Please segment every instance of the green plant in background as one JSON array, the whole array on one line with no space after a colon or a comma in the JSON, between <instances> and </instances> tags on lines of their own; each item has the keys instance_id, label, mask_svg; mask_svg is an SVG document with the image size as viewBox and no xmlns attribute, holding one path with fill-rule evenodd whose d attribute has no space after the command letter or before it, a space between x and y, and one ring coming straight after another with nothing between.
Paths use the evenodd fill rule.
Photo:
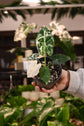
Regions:
<instances>
[{"instance_id":1,"label":"green plant in background","mask_svg":"<svg viewBox=\"0 0 84 126\"><path fill-rule=\"evenodd\" d=\"M70 109L70 114L71 118L79 119L80 120L84 122L84 100L78 97L75 97L68 93L63 93L65 92L60 91L60 96L65 99L65 102L69 105Z\"/></svg>"},{"instance_id":2,"label":"green plant in background","mask_svg":"<svg viewBox=\"0 0 84 126\"><path fill-rule=\"evenodd\" d=\"M16 56L20 56L20 55L24 57L25 56L25 52L27 49L28 48L20 47L16 46L16 48L13 48L9 50L7 50L7 52L14 53L15 53Z\"/></svg>"},{"instance_id":3,"label":"green plant in background","mask_svg":"<svg viewBox=\"0 0 84 126\"><path fill-rule=\"evenodd\" d=\"M23 114L24 108L26 108L27 104L27 100L21 96L22 92L25 91L31 91L35 90L34 86L32 85L23 86L25 85L20 85L18 86L13 88L5 93L5 96L2 96L3 100L3 103L0 108L0 125L3 126L18 126L18 124L21 119Z\"/></svg>"},{"instance_id":4,"label":"green plant in background","mask_svg":"<svg viewBox=\"0 0 84 126\"><path fill-rule=\"evenodd\" d=\"M76 61L77 60L76 55L74 49L73 43L72 42L72 38L69 33L65 26L55 21L51 21L53 22L50 22L49 26L50 24L50 30L51 30L54 37L54 38L56 45L58 45L65 53L67 55L72 59L70 60Z\"/></svg>"},{"instance_id":5,"label":"green plant in background","mask_svg":"<svg viewBox=\"0 0 84 126\"><path fill-rule=\"evenodd\" d=\"M57 21L58 20L59 20L64 17L69 17L73 19L74 17L75 19L75 16L79 14L82 15L84 14L84 10L83 7L79 6L80 7L66 7L66 5L72 5L73 3L73 5L77 4L75 5L84 4L84 0L78 1L80 0L63 0L59 1L51 0L48 2L43 1L45 0L41 0L41 4L45 6L48 5L53 5L51 6L59 5L59 6L61 5L65 5L65 7L57 7L59 8L54 7L52 12L51 15L51 17L52 21L55 17ZM46 10L45 8L44 14L48 13L50 9L51 8L47 8Z\"/></svg>"},{"instance_id":6,"label":"green plant in background","mask_svg":"<svg viewBox=\"0 0 84 126\"><path fill-rule=\"evenodd\" d=\"M33 106L34 110L25 117L19 124L19 126L21 126L23 124L26 126L31 123L31 125L30 126L33 124L37 126L45 126L43 125L48 126L51 124L49 123L55 124L51 126L55 126L54 125L56 126L57 122L59 126L60 123L62 125L60 126L65 126L63 125L68 126L68 125L73 126L71 125L70 125L69 120L70 116L69 118L69 108L67 104L60 105L56 105L54 99L52 98L40 98L42 99L38 100L36 104L34 102L28 106ZM32 118L32 123L31 121Z\"/></svg>"},{"instance_id":7,"label":"green plant in background","mask_svg":"<svg viewBox=\"0 0 84 126\"><path fill-rule=\"evenodd\" d=\"M15 49L15 55L18 56L20 55L25 56L25 50L27 50L27 48L17 47Z\"/></svg>"},{"instance_id":8,"label":"green plant in background","mask_svg":"<svg viewBox=\"0 0 84 126\"><path fill-rule=\"evenodd\" d=\"M22 92L25 91L34 91L35 89L35 87L33 85L29 84L27 86L23 85L20 85L16 86L10 90L5 93L5 96L3 96L3 101L4 99L3 103L6 103L8 99L12 99L10 98L16 96L21 96Z\"/></svg>"},{"instance_id":9,"label":"green plant in background","mask_svg":"<svg viewBox=\"0 0 84 126\"><path fill-rule=\"evenodd\" d=\"M51 0L48 2L44 2L44 0L38 1L41 3L39 4L47 7L46 8L43 12L41 8L39 10L39 6L37 10L37 8L35 10L35 7L33 12L33 8L31 9L30 9L28 4L23 5L21 0L15 0L11 1L11 0L8 2L10 4L7 4L7 2L5 3L4 1L0 3L0 10L1 8L0 12L1 10L0 17L0 22L3 22L4 18L3 17L7 18L8 17L10 16L11 17L15 20L17 21L17 14L19 15L24 19L26 19L25 12L26 10L26 14L28 11L28 14L33 15L36 11L36 14L38 10L39 14L40 12L44 14L48 13L51 8L50 7L49 9L50 4L53 9L52 13L51 14L51 19L54 19L56 16L56 20L60 19L65 16L67 16L71 18L73 18L77 15L79 14L83 15L84 13L84 9L82 6L81 8L80 4L84 4L84 1L82 0L81 1L77 0L60 0L62 1ZM79 5L78 7L73 7L75 6L69 7L66 6L65 8L60 7L60 8L55 7L55 5L68 5L66 4L70 5L68 4L74 4ZM17 8L17 11L15 8L13 11L6 8L8 7L18 7ZM29 7L24 9L24 11L22 8L22 10L18 8L19 7L23 7L21 6L27 7ZM4 12L5 6L8 13L6 15ZM45 6L47 5L49 5L49 6ZM4 4L1 4L2 3Z\"/></svg>"},{"instance_id":10,"label":"green plant in background","mask_svg":"<svg viewBox=\"0 0 84 126\"><path fill-rule=\"evenodd\" d=\"M12 126L13 124L17 124L16 126L18 125L18 122L19 118L21 118L21 114L22 116L24 106L26 103L27 102L25 98L23 98L20 96L15 96L17 97L13 97L9 100L8 101L8 102L0 107L0 116L1 114L0 121L0 125L3 126Z\"/></svg>"},{"instance_id":11,"label":"green plant in background","mask_svg":"<svg viewBox=\"0 0 84 126\"><path fill-rule=\"evenodd\" d=\"M46 98L42 98L40 99L36 102L34 102L28 106L30 108L31 105L33 109L34 108L32 112L27 115L26 116L19 124L19 126L22 126L20 125L24 124L24 126L28 126L26 125L30 124L30 126L34 125L39 126L77 126L74 124L70 123L70 119L74 117L74 113L76 115L78 115L78 113L76 113L75 109L71 115L71 110L74 109L75 106L74 106L73 102L66 100L65 100L63 104L59 105L54 103L56 102L54 100L51 96L50 98L48 97ZM83 104L84 101L80 100L82 99L78 100L79 98L75 101L75 104L80 101L82 106ZM81 117L77 118L75 116L75 120L78 119L83 121L84 123L84 121ZM72 108L71 106L72 104ZM31 121L32 119L32 123ZM74 100L74 97L73 98ZM83 114L82 115L83 117Z\"/></svg>"},{"instance_id":12,"label":"green plant in background","mask_svg":"<svg viewBox=\"0 0 84 126\"><path fill-rule=\"evenodd\" d=\"M38 100L39 101L32 102L32 103L28 105L27 102L27 100L21 96L21 92L27 90L33 90L34 87L31 87L29 84L29 88L28 86L26 90L26 86L19 86L17 91L17 88L11 90L9 93L8 98L7 96L8 92L6 95L6 98L3 104L0 108L0 125L3 126L23 126L21 125L28 126L33 126L31 125L40 126L77 126L71 123L70 124L70 119L81 120L83 123L84 121L84 100L80 99L81 98L73 97L72 95L64 93L62 91L60 92L61 98L64 98L64 102L60 104L55 103L55 100L51 97L44 97ZM25 111L30 111L26 114L25 116ZM32 111L29 110L33 109L32 110ZM14 91L15 89L15 93Z\"/></svg>"}]
</instances>

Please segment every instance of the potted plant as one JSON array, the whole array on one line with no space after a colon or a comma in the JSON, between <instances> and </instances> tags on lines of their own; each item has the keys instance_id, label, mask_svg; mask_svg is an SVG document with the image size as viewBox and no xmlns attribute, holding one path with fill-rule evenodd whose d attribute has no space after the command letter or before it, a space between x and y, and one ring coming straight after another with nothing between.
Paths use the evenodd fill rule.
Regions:
<instances>
[{"instance_id":1,"label":"potted plant","mask_svg":"<svg viewBox=\"0 0 84 126\"><path fill-rule=\"evenodd\" d=\"M64 26L59 24L60 23L52 22L50 23L50 27L45 27L47 26L42 27L38 33L36 39L36 45L38 52L28 57L28 60L31 60L30 64L28 65L27 72L27 76L28 78L35 77L35 78L37 82L37 86L38 84L40 88L44 87L48 89L52 88L56 82L57 81L58 81L61 75L62 69L61 64L69 60L70 60L70 56L72 59L76 59L76 57L74 53L74 49L72 44L71 41L71 37L68 32ZM67 56L63 54L57 54L53 55L53 53L55 42L66 52L68 56ZM25 35L27 36L26 32L22 32L24 33L24 37ZM40 59L39 55L43 56Z\"/></svg>"},{"instance_id":2,"label":"potted plant","mask_svg":"<svg viewBox=\"0 0 84 126\"><path fill-rule=\"evenodd\" d=\"M36 40L36 44L39 54L40 54L44 57L38 58L38 54L36 58L35 54L32 55L35 56L35 60L34 65L36 65L36 68L31 67L33 66L29 66L31 68L36 69L35 76L36 81L37 79L37 85L39 85L41 89L43 87L50 89L48 88L52 88L53 85L54 87L54 83L60 78L61 74L61 65L57 62L59 61L55 61L54 57L52 57L54 45L54 40L53 36L50 31L47 27L42 27L37 36ZM27 76L30 77L29 69L28 68ZM29 59L33 60L32 59L31 55L28 59ZM38 71L39 69L39 72L36 76L36 74ZM37 59L38 62L36 62ZM32 63L30 64L32 65Z\"/></svg>"},{"instance_id":3,"label":"potted plant","mask_svg":"<svg viewBox=\"0 0 84 126\"><path fill-rule=\"evenodd\" d=\"M35 27L36 29L36 24L35 23L29 24L25 23L27 22L22 22L18 28L16 29L14 37L14 41L17 42L22 40L26 38L27 37L29 32L31 32ZM28 48L21 47L17 47L10 50L11 53L13 53L14 51L17 57L17 61L22 61L19 59L21 59L25 56L25 52L27 49Z\"/></svg>"},{"instance_id":4,"label":"potted plant","mask_svg":"<svg viewBox=\"0 0 84 126\"><path fill-rule=\"evenodd\" d=\"M54 85L60 78L62 70L61 64L71 59L70 58L70 57L63 54L57 54L53 55L54 46L54 42L55 40L52 34L53 29L50 29L45 26L44 27L43 26L39 32L38 32L36 40L36 46L39 54L43 56L40 58L39 59L38 54L34 54L31 56L27 58L30 60L34 60L36 61L32 61L31 65L28 66L27 73L27 77L34 77L34 75L37 82L37 85L41 88L43 87L47 89L49 89L53 87ZM71 39L69 38L67 38L71 36L66 36L67 41ZM67 32L66 32L67 34L69 33ZM59 37L58 38L60 41Z\"/></svg>"},{"instance_id":5,"label":"potted plant","mask_svg":"<svg viewBox=\"0 0 84 126\"><path fill-rule=\"evenodd\" d=\"M8 52L13 53L15 53L17 60L17 62L22 62L23 57L25 56L25 52L27 49L28 48L20 47L16 46L18 47L13 48L9 50L8 51Z\"/></svg>"}]
</instances>

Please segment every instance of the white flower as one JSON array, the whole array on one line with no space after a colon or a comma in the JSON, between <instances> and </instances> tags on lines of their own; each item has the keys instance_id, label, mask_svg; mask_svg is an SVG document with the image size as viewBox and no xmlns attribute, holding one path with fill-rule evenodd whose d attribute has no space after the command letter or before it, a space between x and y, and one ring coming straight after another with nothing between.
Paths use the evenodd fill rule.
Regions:
<instances>
[{"instance_id":1,"label":"white flower","mask_svg":"<svg viewBox=\"0 0 84 126\"><path fill-rule=\"evenodd\" d=\"M17 32L16 30L16 33L14 37L14 41L20 41L24 39L25 38L26 38L25 34L21 32Z\"/></svg>"},{"instance_id":2,"label":"white flower","mask_svg":"<svg viewBox=\"0 0 84 126\"><path fill-rule=\"evenodd\" d=\"M31 61L27 68L27 77L30 78L36 76L38 74L41 67L41 63L38 63L37 65L37 60L33 60L35 61Z\"/></svg>"},{"instance_id":3,"label":"white flower","mask_svg":"<svg viewBox=\"0 0 84 126\"><path fill-rule=\"evenodd\" d=\"M49 25L50 25L51 32L52 30L52 35L56 35L58 37L60 37L58 38L62 41L66 41L71 39L71 37L64 25L61 25L61 24L54 21L52 21L52 23L51 21Z\"/></svg>"},{"instance_id":4,"label":"white flower","mask_svg":"<svg viewBox=\"0 0 84 126\"><path fill-rule=\"evenodd\" d=\"M28 33L30 32L35 28L36 28L37 25L35 23L29 24L28 24L25 22L23 22L18 28L17 30L16 28L15 36L14 37L14 41L18 41L22 40L27 37Z\"/></svg>"}]
</instances>

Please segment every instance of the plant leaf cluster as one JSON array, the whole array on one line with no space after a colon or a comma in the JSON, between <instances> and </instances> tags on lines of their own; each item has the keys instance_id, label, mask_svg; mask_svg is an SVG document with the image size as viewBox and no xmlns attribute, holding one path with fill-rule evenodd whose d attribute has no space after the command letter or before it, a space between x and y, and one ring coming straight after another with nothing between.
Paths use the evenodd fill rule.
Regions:
<instances>
[{"instance_id":1,"label":"plant leaf cluster","mask_svg":"<svg viewBox=\"0 0 84 126\"><path fill-rule=\"evenodd\" d=\"M83 112L84 104L84 100L80 99L81 98L76 98L69 94L61 92L61 97L65 98L64 99L64 103L60 106L56 105L54 99L52 97L48 98L42 98L37 101L37 103L34 103L29 106L33 106L34 107L34 111L29 114L29 116L27 114L26 118L27 116L26 121L19 122L21 123L19 124L24 124L32 120L28 117L31 116L30 117L34 120L36 121L32 123L37 126L45 126L43 125L48 126L77 126L69 122L70 118L73 118L81 120L83 123L84 121L84 116ZM82 111L80 111L81 109L82 107Z\"/></svg>"},{"instance_id":2,"label":"plant leaf cluster","mask_svg":"<svg viewBox=\"0 0 84 126\"><path fill-rule=\"evenodd\" d=\"M44 58L44 64L42 64L42 66L40 70L40 76L43 81L47 84L49 82L51 74L49 69L49 65L47 63L47 57L49 56L51 60L51 65L62 64L70 60L70 58L74 60L76 59L76 56L74 52L74 47L71 41L72 40L64 41L60 41L59 37L55 36L53 36L50 30L45 26L41 28L37 35L36 40L36 46L39 54L41 54ZM67 55L67 56L63 54L57 54L53 55L54 46L54 42L60 46L58 47L61 47ZM29 57L28 58L28 59L33 60L37 59L38 61L38 54L36 54L38 53L34 54Z\"/></svg>"},{"instance_id":3,"label":"plant leaf cluster","mask_svg":"<svg viewBox=\"0 0 84 126\"><path fill-rule=\"evenodd\" d=\"M84 15L84 8L82 7L73 7L69 8L65 7L67 8L54 8L52 12L51 19L54 19L56 15L56 20L60 20L62 17L67 16L71 18L73 18L78 14ZM7 14L6 15L2 9L0 12L0 22L3 22L5 16L5 18L6 18L10 16L11 17L15 20L17 21L17 14L19 15L24 19L26 19L26 17L24 13L26 13L22 10L12 10L14 11L10 10L12 11L8 10L7 12L9 13ZM63 3L61 3L66 5L67 4L84 4L84 0L62 0ZM14 2L13 2L9 5L0 5L0 8L11 7L25 6L29 6L27 5L23 5L21 4L20 6L21 1L16 1ZM40 3L40 5L44 5L42 6L49 5L54 5L52 6L56 5L60 5L60 3L53 1L47 2L49 3L44 2L41 0ZM28 14L33 15L33 9L25 9L25 10ZM45 14L49 12L50 8L48 8L44 10L43 14ZM42 13L42 11L41 11L42 9L35 9L34 12L38 13L36 12L40 12Z\"/></svg>"},{"instance_id":4,"label":"plant leaf cluster","mask_svg":"<svg viewBox=\"0 0 84 126\"><path fill-rule=\"evenodd\" d=\"M59 20L65 16L67 16L73 19L75 16L79 14L84 15L84 8L82 7L72 7L68 8L67 7L63 8L54 8L52 12L51 19L53 20L56 16L56 20ZM73 4L84 4L84 0L78 1L80 0L60 0L63 2L61 4L58 2L52 1L48 2L44 2L41 0L41 5L54 5L52 6L57 5L61 5L64 4L62 5ZM48 13L50 9L48 7L46 10L45 8L44 14Z\"/></svg>"},{"instance_id":5,"label":"plant leaf cluster","mask_svg":"<svg viewBox=\"0 0 84 126\"><path fill-rule=\"evenodd\" d=\"M10 50L6 50L8 51L6 52L15 53L16 56L22 55L23 57L25 54L25 50L26 52L27 48L16 46L17 47ZM13 51L12 52L12 50L13 50Z\"/></svg>"},{"instance_id":6,"label":"plant leaf cluster","mask_svg":"<svg viewBox=\"0 0 84 126\"><path fill-rule=\"evenodd\" d=\"M65 53L67 55L74 61L77 61L77 59L74 48L73 44L71 40L65 41L60 41L59 38L58 38L55 36L54 35L55 42Z\"/></svg>"},{"instance_id":7,"label":"plant leaf cluster","mask_svg":"<svg viewBox=\"0 0 84 126\"><path fill-rule=\"evenodd\" d=\"M30 103L32 104L27 105L27 100L21 96L21 92L25 90L24 85L23 86L19 86L17 91L17 87L9 91L9 95L7 92L5 102L3 104L0 108L0 125L3 126L22 126L24 123L24 126L30 126L34 125L39 126L76 126L68 121L72 118L78 119L84 122L84 100L81 99L77 97L74 97L70 94L65 93L61 91L60 94L62 99L63 97L64 99L64 103L60 105L56 104L54 99L51 97L44 97L40 99L37 101ZM29 108L29 111L32 107L33 111L32 111L26 115L24 115L24 109L26 112ZM31 91L32 87L26 88ZM12 92L18 92L16 93L12 94L14 93ZM9 97L11 98L7 97L7 93Z\"/></svg>"},{"instance_id":8,"label":"plant leaf cluster","mask_svg":"<svg viewBox=\"0 0 84 126\"><path fill-rule=\"evenodd\" d=\"M26 17L23 12L24 11L18 10L11 11L9 10L8 10L6 15L4 12L4 10L0 10L0 23L1 21L1 24L4 19L4 16L6 18L10 16L11 17L15 20L17 21L17 13L19 15L24 19L26 19ZM20 5L21 1L19 0L17 0L12 2L8 5L1 5L0 3L0 8L2 8L2 9L7 7L11 7L22 6Z\"/></svg>"}]
</instances>

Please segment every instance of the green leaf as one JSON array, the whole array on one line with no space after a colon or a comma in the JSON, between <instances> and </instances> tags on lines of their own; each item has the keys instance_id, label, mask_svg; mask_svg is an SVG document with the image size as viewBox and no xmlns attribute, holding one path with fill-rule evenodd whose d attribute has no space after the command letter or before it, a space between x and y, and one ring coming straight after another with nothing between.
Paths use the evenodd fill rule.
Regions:
<instances>
[{"instance_id":1,"label":"green leaf","mask_svg":"<svg viewBox=\"0 0 84 126\"><path fill-rule=\"evenodd\" d=\"M17 122L23 111L23 110L20 109L22 108L16 108L16 110L12 113L10 115L10 113L6 116L5 121L6 126L8 124L12 124L13 122Z\"/></svg>"},{"instance_id":2,"label":"green leaf","mask_svg":"<svg viewBox=\"0 0 84 126\"><path fill-rule=\"evenodd\" d=\"M65 125L63 126L67 126L67 123L69 123L69 106L67 104L63 104L65 105L61 108L59 110L57 114L57 119Z\"/></svg>"},{"instance_id":3,"label":"green leaf","mask_svg":"<svg viewBox=\"0 0 84 126\"><path fill-rule=\"evenodd\" d=\"M57 8L55 8L52 13L52 15L51 19L53 20L55 17L57 10Z\"/></svg>"},{"instance_id":4,"label":"green leaf","mask_svg":"<svg viewBox=\"0 0 84 126\"><path fill-rule=\"evenodd\" d=\"M66 123L69 121L69 106L66 104L64 104L63 109L63 122Z\"/></svg>"},{"instance_id":5,"label":"green leaf","mask_svg":"<svg viewBox=\"0 0 84 126\"><path fill-rule=\"evenodd\" d=\"M16 14L11 11L8 11L8 15L14 19L15 20L17 20L17 18Z\"/></svg>"},{"instance_id":6,"label":"green leaf","mask_svg":"<svg viewBox=\"0 0 84 126\"><path fill-rule=\"evenodd\" d=\"M22 124L24 124L35 116L35 111L33 111L30 113L22 120L21 121L18 126L22 126Z\"/></svg>"},{"instance_id":7,"label":"green leaf","mask_svg":"<svg viewBox=\"0 0 84 126\"><path fill-rule=\"evenodd\" d=\"M75 55L74 45L73 45L71 40L67 41L61 41L55 37L54 36L56 44L60 46L58 47L61 47L65 53L69 56L70 56L71 59L75 61L77 60L76 53Z\"/></svg>"},{"instance_id":8,"label":"green leaf","mask_svg":"<svg viewBox=\"0 0 84 126\"><path fill-rule=\"evenodd\" d=\"M69 14L69 17L72 17L72 19L79 13L81 8L71 8L71 10Z\"/></svg>"},{"instance_id":9,"label":"green leaf","mask_svg":"<svg viewBox=\"0 0 84 126\"><path fill-rule=\"evenodd\" d=\"M9 98L11 99L7 99L7 101L10 105L10 107L18 107L19 105L19 107L23 105L27 102L27 100L21 96L15 96L13 97Z\"/></svg>"},{"instance_id":10,"label":"green leaf","mask_svg":"<svg viewBox=\"0 0 84 126\"><path fill-rule=\"evenodd\" d=\"M57 11L57 20L60 20L62 17L67 16L70 9L68 8L59 8Z\"/></svg>"},{"instance_id":11,"label":"green leaf","mask_svg":"<svg viewBox=\"0 0 84 126\"><path fill-rule=\"evenodd\" d=\"M35 9L35 13L40 13L41 11L41 9Z\"/></svg>"},{"instance_id":12,"label":"green leaf","mask_svg":"<svg viewBox=\"0 0 84 126\"><path fill-rule=\"evenodd\" d=\"M50 122L52 121L47 121L48 126L56 126L56 123L54 121Z\"/></svg>"},{"instance_id":13,"label":"green leaf","mask_svg":"<svg viewBox=\"0 0 84 126\"><path fill-rule=\"evenodd\" d=\"M39 124L42 124L40 126L44 126L45 125L44 123L45 123L45 121L46 121L47 117L50 116L54 109L56 109L54 108L54 99L53 98L49 98L47 97L48 98L44 97L40 99L37 103L37 106L36 106L36 114L37 114L36 116L37 116L37 117ZM52 107L51 107L52 106ZM44 124L44 125L43 124Z\"/></svg>"},{"instance_id":14,"label":"green leaf","mask_svg":"<svg viewBox=\"0 0 84 126\"><path fill-rule=\"evenodd\" d=\"M26 19L26 17L24 13L22 13L24 12L20 10L16 10L14 11L24 19Z\"/></svg>"},{"instance_id":15,"label":"green leaf","mask_svg":"<svg viewBox=\"0 0 84 126\"><path fill-rule=\"evenodd\" d=\"M2 114L0 114L0 126L4 126L4 115Z\"/></svg>"},{"instance_id":16,"label":"green leaf","mask_svg":"<svg viewBox=\"0 0 84 126\"><path fill-rule=\"evenodd\" d=\"M44 14L48 13L49 9L48 7L46 10L45 8Z\"/></svg>"},{"instance_id":17,"label":"green leaf","mask_svg":"<svg viewBox=\"0 0 84 126\"><path fill-rule=\"evenodd\" d=\"M0 20L1 24L3 20L3 15L1 13L0 15Z\"/></svg>"},{"instance_id":18,"label":"green leaf","mask_svg":"<svg viewBox=\"0 0 84 126\"><path fill-rule=\"evenodd\" d=\"M27 9L29 10L26 10L32 17L33 13L31 9Z\"/></svg>"},{"instance_id":19,"label":"green leaf","mask_svg":"<svg viewBox=\"0 0 84 126\"><path fill-rule=\"evenodd\" d=\"M54 39L50 31L50 29L49 31L47 27L42 27L37 36L36 40L36 44L38 51L41 55L45 56L45 54L48 54L50 57L53 53L54 43Z\"/></svg>"},{"instance_id":20,"label":"green leaf","mask_svg":"<svg viewBox=\"0 0 84 126\"><path fill-rule=\"evenodd\" d=\"M59 63L60 64L61 64L66 62L70 60L70 57L63 54L56 54L52 56L51 57L53 66L54 65Z\"/></svg>"},{"instance_id":21,"label":"green leaf","mask_svg":"<svg viewBox=\"0 0 84 126\"><path fill-rule=\"evenodd\" d=\"M40 72L40 76L43 81L47 84L50 79L50 71L48 66L44 67L41 67Z\"/></svg>"},{"instance_id":22,"label":"green leaf","mask_svg":"<svg viewBox=\"0 0 84 126\"><path fill-rule=\"evenodd\" d=\"M48 123L48 126L64 126L60 121L56 120L54 121L50 121L46 122Z\"/></svg>"},{"instance_id":23,"label":"green leaf","mask_svg":"<svg viewBox=\"0 0 84 126\"><path fill-rule=\"evenodd\" d=\"M80 114L80 118L84 123L84 105L82 105L79 110Z\"/></svg>"}]
</instances>

